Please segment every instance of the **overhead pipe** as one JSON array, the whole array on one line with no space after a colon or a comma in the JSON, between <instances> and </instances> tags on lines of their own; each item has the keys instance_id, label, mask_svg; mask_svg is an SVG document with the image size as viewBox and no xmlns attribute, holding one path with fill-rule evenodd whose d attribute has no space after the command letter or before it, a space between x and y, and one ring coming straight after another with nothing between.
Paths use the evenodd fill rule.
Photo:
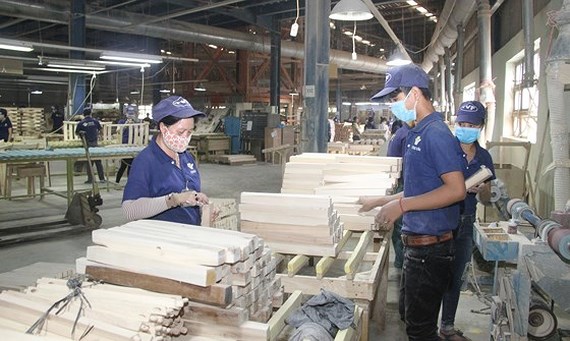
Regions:
<instances>
[{"instance_id":1,"label":"overhead pipe","mask_svg":"<svg viewBox=\"0 0 570 341\"><path fill-rule=\"evenodd\" d=\"M523 25L524 47L524 65L523 86L529 88L535 86L534 71L534 47L533 36L534 32L533 17L533 0L523 0Z\"/></svg>"},{"instance_id":2,"label":"overhead pipe","mask_svg":"<svg viewBox=\"0 0 570 341\"><path fill-rule=\"evenodd\" d=\"M212 44L230 49L240 49L270 54L271 49L270 38L209 26L184 22L177 20L171 20L168 25L148 24L134 25L153 18L153 16L138 14L118 10L114 10L106 15L98 15L86 14L86 27L90 29L145 36L163 39L167 37L174 40L197 43ZM69 6L64 5L44 4L42 5L0 1L0 12L9 13L16 17L24 17L28 19L65 25L68 25ZM366 72L384 74L389 68L382 59L366 56L359 56L357 60L352 60L351 52L335 50L330 50L329 63L335 64L340 68ZM304 44L290 41L282 41L281 48L282 57L305 59ZM86 10L88 14L92 10Z\"/></svg>"},{"instance_id":3,"label":"overhead pipe","mask_svg":"<svg viewBox=\"0 0 570 341\"><path fill-rule=\"evenodd\" d=\"M438 21L428 48L425 54L421 67L428 73L438 61L440 56L443 56L445 47L449 48L456 40L458 35L457 28L458 25L463 23L474 13L475 7L475 2L471 0L457 0L453 1L445 1L445 4L441 14L438 19Z\"/></svg>"},{"instance_id":4,"label":"overhead pipe","mask_svg":"<svg viewBox=\"0 0 570 341\"><path fill-rule=\"evenodd\" d=\"M485 105L487 110L487 118L485 128L486 141L497 140L492 138L494 130L496 106L496 101L494 91L495 86L493 81L492 72L491 28L491 14L489 0L477 0L477 13L479 37L479 57L480 55L479 72L480 92L479 101Z\"/></svg>"},{"instance_id":5,"label":"overhead pipe","mask_svg":"<svg viewBox=\"0 0 570 341\"><path fill-rule=\"evenodd\" d=\"M563 165L570 158L569 141L569 125L570 115L565 106L565 84L570 84L570 65L566 64L570 61L570 0L564 0L562 8L555 16L558 29L558 36L552 45L552 49L550 55L547 59L546 71L547 81L547 90L548 104L550 112L550 130L554 171L554 206L556 211L564 211L566 203L570 198L570 169Z\"/></svg>"}]
</instances>

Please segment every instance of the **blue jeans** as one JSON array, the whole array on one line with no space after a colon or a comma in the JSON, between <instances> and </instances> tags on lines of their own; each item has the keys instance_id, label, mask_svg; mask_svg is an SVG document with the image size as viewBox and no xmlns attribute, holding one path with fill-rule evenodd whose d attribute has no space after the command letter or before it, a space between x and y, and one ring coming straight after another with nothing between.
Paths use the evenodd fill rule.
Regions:
<instances>
[{"instance_id":1,"label":"blue jeans","mask_svg":"<svg viewBox=\"0 0 570 341\"><path fill-rule=\"evenodd\" d=\"M463 285L464 272L471 259L473 244L473 225L475 221L475 215L462 215L460 221L455 238L455 248L456 246L455 260L453 266L453 274L450 289L444 294L443 301L442 310L441 329L445 331L452 331L454 328L454 323L461 289Z\"/></svg>"},{"instance_id":2,"label":"blue jeans","mask_svg":"<svg viewBox=\"0 0 570 341\"><path fill-rule=\"evenodd\" d=\"M406 324L406 331L410 341L438 341L437 326L438 317L442 299L445 292L448 288L451 281L455 249L453 239L445 242L428 246L416 247L404 247L404 259L403 270L400 288L399 308Z\"/></svg>"},{"instance_id":3,"label":"blue jeans","mask_svg":"<svg viewBox=\"0 0 570 341\"><path fill-rule=\"evenodd\" d=\"M402 216L394 222L394 226L391 239L395 254L394 265L395 268L401 269L403 265L404 253L403 248L403 244L401 238L402 220Z\"/></svg>"}]
</instances>

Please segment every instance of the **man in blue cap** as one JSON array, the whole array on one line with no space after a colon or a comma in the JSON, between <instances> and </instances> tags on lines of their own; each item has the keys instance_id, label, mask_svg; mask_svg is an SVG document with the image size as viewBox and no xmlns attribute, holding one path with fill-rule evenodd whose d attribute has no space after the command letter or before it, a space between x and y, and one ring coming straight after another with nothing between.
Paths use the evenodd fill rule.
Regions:
<instances>
[{"instance_id":1,"label":"man in blue cap","mask_svg":"<svg viewBox=\"0 0 570 341\"><path fill-rule=\"evenodd\" d=\"M458 226L460 211L459 203L466 197L463 173L465 162L458 142L433 106L429 89L429 77L421 68L411 64L391 69L387 75L384 89L373 96L371 100L391 102L391 110L396 117L404 122L416 121L416 125L408 131L403 162L404 188L402 192L389 196L378 198L367 206L382 206L376 217L376 223L383 225L391 225L403 214L402 239L404 246L404 261L400 289L400 313L406 324L406 331L410 341L433 341L440 340L437 331L437 322L443 295L450 283L455 250L452 231Z\"/></svg>"},{"instance_id":2,"label":"man in blue cap","mask_svg":"<svg viewBox=\"0 0 570 341\"><path fill-rule=\"evenodd\" d=\"M128 179L124 190L122 208L127 220L154 219L196 225L201 225L201 214L200 207L209 202L208 198L201 190L201 182L196 163L193 157L187 150L197 119L205 116L202 112L195 110L187 100L179 96L171 96L161 101L152 108L153 119L158 123L159 133L139 155L133 161Z\"/></svg>"}]
</instances>

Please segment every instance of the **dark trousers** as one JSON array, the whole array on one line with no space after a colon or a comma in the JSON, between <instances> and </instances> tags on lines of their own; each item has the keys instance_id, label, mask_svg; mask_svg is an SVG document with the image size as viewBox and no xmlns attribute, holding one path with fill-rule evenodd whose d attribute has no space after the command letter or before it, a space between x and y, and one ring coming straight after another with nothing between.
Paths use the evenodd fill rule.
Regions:
<instances>
[{"instance_id":1,"label":"dark trousers","mask_svg":"<svg viewBox=\"0 0 570 341\"><path fill-rule=\"evenodd\" d=\"M443 295L450 285L455 249L453 239L445 242L428 246L416 247L404 247L404 259L403 270L400 288L400 297L399 301L400 313L406 324L406 331L410 341L438 341L437 326L438 317Z\"/></svg>"},{"instance_id":2,"label":"dark trousers","mask_svg":"<svg viewBox=\"0 0 570 341\"><path fill-rule=\"evenodd\" d=\"M99 178L101 181L105 180L104 168L103 167L101 160L93 160L92 163L94 163L96 167ZM87 175L88 177L87 181L91 182L93 181L91 172L88 169Z\"/></svg>"},{"instance_id":3,"label":"dark trousers","mask_svg":"<svg viewBox=\"0 0 570 341\"><path fill-rule=\"evenodd\" d=\"M125 171L126 169L127 173L127 177L129 174L131 165L134 159L133 158L129 158L127 159L122 159L120 163L120 166L117 172L116 177L116 182L119 183L121 178Z\"/></svg>"},{"instance_id":4,"label":"dark trousers","mask_svg":"<svg viewBox=\"0 0 570 341\"><path fill-rule=\"evenodd\" d=\"M460 295L460 292L464 282L464 276L465 270L470 261L473 249L473 225L475 221L475 215L462 215L455 239L455 258L453 266L453 274L450 288L444 295L443 300L441 326L445 331L450 331L454 329L454 323Z\"/></svg>"}]
</instances>

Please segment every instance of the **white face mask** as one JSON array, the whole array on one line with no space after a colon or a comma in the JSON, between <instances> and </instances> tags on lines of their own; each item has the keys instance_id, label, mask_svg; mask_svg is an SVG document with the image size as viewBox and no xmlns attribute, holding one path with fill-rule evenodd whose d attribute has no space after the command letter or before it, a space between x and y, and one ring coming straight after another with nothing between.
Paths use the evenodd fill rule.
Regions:
<instances>
[{"instance_id":1,"label":"white face mask","mask_svg":"<svg viewBox=\"0 0 570 341\"><path fill-rule=\"evenodd\" d=\"M163 133L163 140L166 146L171 150L177 153L181 153L185 151L188 147L189 143L191 139L191 134L186 137L175 134L170 132L168 128L166 128Z\"/></svg>"}]
</instances>

